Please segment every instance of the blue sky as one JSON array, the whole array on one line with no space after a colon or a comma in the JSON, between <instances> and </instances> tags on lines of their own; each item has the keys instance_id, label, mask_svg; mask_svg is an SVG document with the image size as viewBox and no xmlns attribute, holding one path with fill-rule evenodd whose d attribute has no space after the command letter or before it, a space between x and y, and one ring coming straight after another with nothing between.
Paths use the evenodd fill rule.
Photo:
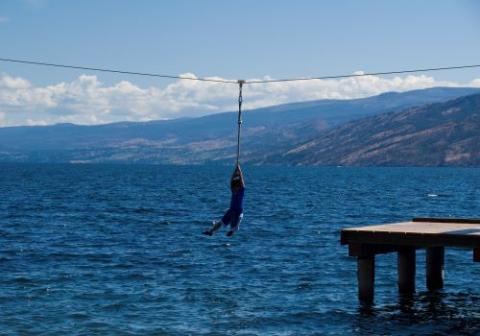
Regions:
<instances>
[{"instance_id":1,"label":"blue sky","mask_svg":"<svg viewBox=\"0 0 480 336\"><path fill-rule=\"evenodd\" d=\"M177 74L192 73L198 76L218 76L224 78L260 78L267 76L275 78L352 73L356 71L377 71L480 63L480 2L471 0L437 1L253 1L135 1L91 0L76 1L44 0L1 0L0 5L0 57L17 58L69 64L116 68L137 71ZM2 101L0 93L0 119L3 125L63 122L95 123L121 120L140 120L212 113L232 107L227 100L236 90L207 87L193 87L169 81L7 64L0 64L0 73L5 80L1 91L19 95L18 90L40 90L63 83L65 87L49 94L51 101L39 105L37 99L29 100ZM308 84L300 89L289 86L251 89L251 107L290 101L327 97L352 98L391 89L405 90L418 84L398 86L382 82L373 90L360 86L347 89L357 93L348 95L333 91L327 94L305 94ZM480 69L427 74L435 81L423 79L418 87L447 83L468 84L480 76ZM121 111L111 102L132 91L135 101L144 100L130 112L128 106ZM97 103L103 106L97 114L110 117L84 119L71 116ZM72 103L85 87L105 90L82 101ZM166 99L159 105L145 106L161 96ZM176 96L165 98L172 90L177 90ZM115 98L105 97L112 90L116 92ZM190 102L183 107L181 99L189 98ZM312 86L310 90L323 90L323 86ZM13 110L30 110L13 115ZM173 106L166 106L173 99Z\"/></svg>"}]
</instances>

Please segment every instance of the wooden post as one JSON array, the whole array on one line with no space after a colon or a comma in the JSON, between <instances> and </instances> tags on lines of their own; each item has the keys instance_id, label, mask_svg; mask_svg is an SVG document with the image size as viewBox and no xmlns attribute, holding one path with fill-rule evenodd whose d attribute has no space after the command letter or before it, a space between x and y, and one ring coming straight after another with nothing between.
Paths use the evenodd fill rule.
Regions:
<instances>
[{"instance_id":1,"label":"wooden post","mask_svg":"<svg viewBox=\"0 0 480 336\"><path fill-rule=\"evenodd\" d=\"M375 255L369 256L362 256L357 258L358 272L357 274L358 278L358 286L359 300L363 302L369 303L373 302L374 296L374 288L375 266Z\"/></svg>"},{"instance_id":2,"label":"wooden post","mask_svg":"<svg viewBox=\"0 0 480 336\"><path fill-rule=\"evenodd\" d=\"M398 250L398 286L400 294L411 294L415 292L415 279L416 263L416 259L415 248L411 247L404 247Z\"/></svg>"},{"instance_id":3,"label":"wooden post","mask_svg":"<svg viewBox=\"0 0 480 336\"><path fill-rule=\"evenodd\" d=\"M437 290L443 288L444 278L444 247L431 247L426 249L426 264L427 288L432 291Z\"/></svg>"},{"instance_id":4,"label":"wooden post","mask_svg":"<svg viewBox=\"0 0 480 336\"><path fill-rule=\"evenodd\" d=\"M480 262L480 248L474 248L473 253L473 258L474 262Z\"/></svg>"}]
</instances>

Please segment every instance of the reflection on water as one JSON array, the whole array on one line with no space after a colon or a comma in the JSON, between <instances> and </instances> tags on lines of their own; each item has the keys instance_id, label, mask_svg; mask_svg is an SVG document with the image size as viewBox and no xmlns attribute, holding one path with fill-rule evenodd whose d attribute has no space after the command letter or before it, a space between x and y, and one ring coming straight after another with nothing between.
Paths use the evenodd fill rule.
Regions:
<instances>
[{"instance_id":1,"label":"reflection on water","mask_svg":"<svg viewBox=\"0 0 480 336\"><path fill-rule=\"evenodd\" d=\"M461 334L477 334L480 329L480 295L471 293L423 292L409 297L397 296L398 301L394 304L377 307L373 305L360 305L358 312L358 328L359 334L393 334L397 335L428 334L444 335Z\"/></svg>"}]
</instances>

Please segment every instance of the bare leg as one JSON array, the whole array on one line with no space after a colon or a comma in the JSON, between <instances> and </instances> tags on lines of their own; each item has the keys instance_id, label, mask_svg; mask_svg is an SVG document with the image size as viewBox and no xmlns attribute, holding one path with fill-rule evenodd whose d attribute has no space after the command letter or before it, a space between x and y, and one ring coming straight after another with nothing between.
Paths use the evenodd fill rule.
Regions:
<instances>
[{"instance_id":1,"label":"bare leg","mask_svg":"<svg viewBox=\"0 0 480 336\"><path fill-rule=\"evenodd\" d=\"M210 229L203 232L203 234L211 236L215 232L221 228L222 226L227 224L231 222L232 218L232 211L233 210L229 209L227 211L221 219L213 223L213 225Z\"/></svg>"},{"instance_id":2,"label":"bare leg","mask_svg":"<svg viewBox=\"0 0 480 336\"><path fill-rule=\"evenodd\" d=\"M213 233L219 230L224 224L222 220L218 220L217 222L214 222L212 228L209 230Z\"/></svg>"},{"instance_id":3,"label":"bare leg","mask_svg":"<svg viewBox=\"0 0 480 336\"><path fill-rule=\"evenodd\" d=\"M221 228L224 224L222 220L217 220L219 221L214 222L212 227L209 229L203 232L203 234L207 235L211 235L210 236Z\"/></svg>"}]
</instances>

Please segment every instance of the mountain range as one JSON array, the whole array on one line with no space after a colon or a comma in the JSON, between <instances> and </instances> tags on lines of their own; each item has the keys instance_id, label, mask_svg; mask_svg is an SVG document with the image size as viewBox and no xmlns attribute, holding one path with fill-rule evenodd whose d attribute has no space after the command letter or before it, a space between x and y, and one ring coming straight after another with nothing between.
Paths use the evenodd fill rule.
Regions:
<instances>
[{"instance_id":1,"label":"mountain range","mask_svg":"<svg viewBox=\"0 0 480 336\"><path fill-rule=\"evenodd\" d=\"M412 107L398 112L381 114L353 121L321 133L315 138L266 158L264 161L271 163L281 163L286 162L297 165L334 165L363 166L367 165L386 166L480 166L480 94L475 94L440 103L435 103L418 107Z\"/></svg>"},{"instance_id":2,"label":"mountain range","mask_svg":"<svg viewBox=\"0 0 480 336\"><path fill-rule=\"evenodd\" d=\"M333 165L478 165L478 147L478 123L480 104L480 90L472 88L432 88L399 93L391 92L367 98L348 100L322 100L281 105L245 111L242 132L242 162L257 164ZM68 124L60 124L49 126L0 127L0 161L19 162L58 162L91 163L97 162L183 164L215 163L224 164L233 162L236 143L236 112L227 112L196 118L190 118L145 122L123 122L103 125L87 126Z\"/></svg>"}]
</instances>

